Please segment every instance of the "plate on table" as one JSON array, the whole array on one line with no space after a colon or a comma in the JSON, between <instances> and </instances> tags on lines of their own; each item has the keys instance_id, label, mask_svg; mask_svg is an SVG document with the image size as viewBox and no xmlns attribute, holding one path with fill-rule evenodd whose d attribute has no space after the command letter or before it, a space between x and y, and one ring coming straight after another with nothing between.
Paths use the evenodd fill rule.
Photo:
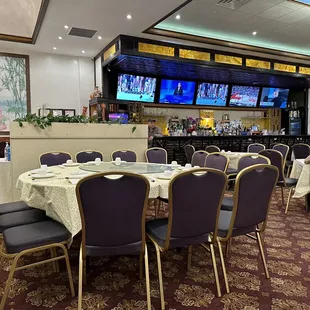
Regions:
<instances>
[{"instance_id":1,"label":"plate on table","mask_svg":"<svg viewBox=\"0 0 310 310\"><path fill-rule=\"evenodd\" d=\"M65 163L61 166L68 167L76 167L81 165L78 163Z\"/></svg>"},{"instance_id":2,"label":"plate on table","mask_svg":"<svg viewBox=\"0 0 310 310\"><path fill-rule=\"evenodd\" d=\"M169 180L175 175L169 176L159 175L155 177L158 179L163 180Z\"/></svg>"},{"instance_id":3,"label":"plate on table","mask_svg":"<svg viewBox=\"0 0 310 310\"><path fill-rule=\"evenodd\" d=\"M119 163L125 163L127 162L122 160L118 162ZM116 161L111 161L111 163L117 163Z\"/></svg>"},{"instance_id":4,"label":"plate on table","mask_svg":"<svg viewBox=\"0 0 310 310\"><path fill-rule=\"evenodd\" d=\"M49 172L45 173L47 174L32 174L32 176L31 177L35 179L44 179L51 178L55 176L55 173Z\"/></svg>"},{"instance_id":5,"label":"plate on table","mask_svg":"<svg viewBox=\"0 0 310 310\"><path fill-rule=\"evenodd\" d=\"M70 175L70 177L83 177L89 174L89 172L81 170L80 171L74 172L73 171Z\"/></svg>"},{"instance_id":6,"label":"plate on table","mask_svg":"<svg viewBox=\"0 0 310 310\"><path fill-rule=\"evenodd\" d=\"M35 169L29 172L32 174L37 174L42 170L39 168L37 169ZM50 168L49 169L48 167L47 172L52 172Z\"/></svg>"}]
</instances>

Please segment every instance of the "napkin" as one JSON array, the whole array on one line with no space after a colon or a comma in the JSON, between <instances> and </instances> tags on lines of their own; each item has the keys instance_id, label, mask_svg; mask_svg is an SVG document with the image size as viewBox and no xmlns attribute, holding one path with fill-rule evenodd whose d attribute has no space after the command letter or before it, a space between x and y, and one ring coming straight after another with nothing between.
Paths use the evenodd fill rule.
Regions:
<instances>
[{"instance_id":1,"label":"napkin","mask_svg":"<svg viewBox=\"0 0 310 310\"><path fill-rule=\"evenodd\" d=\"M68 179L68 180L72 185L76 185L79 181L81 179Z\"/></svg>"}]
</instances>

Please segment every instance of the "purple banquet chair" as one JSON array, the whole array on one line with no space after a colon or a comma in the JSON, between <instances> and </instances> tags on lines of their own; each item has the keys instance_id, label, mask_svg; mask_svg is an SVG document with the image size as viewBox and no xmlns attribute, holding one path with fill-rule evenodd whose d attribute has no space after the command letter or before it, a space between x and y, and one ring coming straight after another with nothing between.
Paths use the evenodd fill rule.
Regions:
<instances>
[{"instance_id":1,"label":"purple banquet chair","mask_svg":"<svg viewBox=\"0 0 310 310\"><path fill-rule=\"evenodd\" d=\"M267 222L267 218L272 197L278 178L278 172L277 168L271 165L256 165L243 169L238 175L236 180L234 205L232 211L227 211L221 210L219 218L219 228L217 240L225 283L226 293L230 293L222 247L222 242L228 244L231 238L236 236L245 235L255 239L257 241L264 267L266 278L269 279L269 274L264 253L261 235L265 230ZM248 234L255 233L256 237Z\"/></svg>"},{"instance_id":2,"label":"purple banquet chair","mask_svg":"<svg viewBox=\"0 0 310 310\"><path fill-rule=\"evenodd\" d=\"M301 143L300 143L292 146L294 157L296 159L303 159L307 158L310 154L310 145Z\"/></svg>"},{"instance_id":3,"label":"purple banquet chair","mask_svg":"<svg viewBox=\"0 0 310 310\"><path fill-rule=\"evenodd\" d=\"M118 157L121 158L122 161L131 162L136 162L137 156L135 152L130 150L117 150L112 153L111 156L112 161L116 161L114 160Z\"/></svg>"},{"instance_id":4,"label":"purple banquet chair","mask_svg":"<svg viewBox=\"0 0 310 310\"><path fill-rule=\"evenodd\" d=\"M214 145L208 145L210 146L206 146L205 151L209 153L216 153L220 152L220 148Z\"/></svg>"},{"instance_id":5,"label":"purple banquet chair","mask_svg":"<svg viewBox=\"0 0 310 310\"><path fill-rule=\"evenodd\" d=\"M146 241L145 230L146 210L147 212L150 185L148 180L144 177L136 174L120 172L109 172L86 177L77 184L76 190L82 225L82 241L80 250L79 271L79 287L78 310L82 309L82 284L85 279L86 273L86 258L91 257L136 254L140 254L140 278L142 278L143 264L143 256L144 258L146 282L147 310L151 309L147 248ZM106 194L102 196L103 191Z\"/></svg>"},{"instance_id":6,"label":"purple banquet chair","mask_svg":"<svg viewBox=\"0 0 310 310\"><path fill-rule=\"evenodd\" d=\"M279 143L274 145L273 145L272 149L275 150L279 151L282 154L284 163L287 168L287 172L286 177L289 177L289 174L291 170L293 163L293 161L287 159L287 158L289 151L289 146L284 144Z\"/></svg>"},{"instance_id":7,"label":"purple banquet chair","mask_svg":"<svg viewBox=\"0 0 310 310\"><path fill-rule=\"evenodd\" d=\"M192 161L193 154L195 153L195 149L194 146L188 144L188 145L185 146L184 149L187 161L187 163L191 163Z\"/></svg>"},{"instance_id":8,"label":"purple banquet chair","mask_svg":"<svg viewBox=\"0 0 310 310\"><path fill-rule=\"evenodd\" d=\"M167 156L167 152L165 149L157 147L152 147L154 148L150 148L145 151L145 157L147 162L150 163L163 164L167 164L168 162Z\"/></svg>"},{"instance_id":9,"label":"purple banquet chair","mask_svg":"<svg viewBox=\"0 0 310 310\"><path fill-rule=\"evenodd\" d=\"M250 153L260 153L258 152L265 149L265 145L258 143L255 143L248 145L247 152Z\"/></svg>"},{"instance_id":10,"label":"purple banquet chair","mask_svg":"<svg viewBox=\"0 0 310 310\"><path fill-rule=\"evenodd\" d=\"M83 151L79 152L75 155L75 159L77 163L86 163L91 161L95 161L96 158L100 158L102 162L104 157L102 153L98 151L90 150L86 150L88 151Z\"/></svg>"},{"instance_id":11,"label":"purple banquet chair","mask_svg":"<svg viewBox=\"0 0 310 310\"><path fill-rule=\"evenodd\" d=\"M199 150L199 151L194 152L191 163L192 167L196 166L203 167L205 166L205 161L208 154L206 151Z\"/></svg>"},{"instance_id":12,"label":"purple banquet chair","mask_svg":"<svg viewBox=\"0 0 310 310\"><path fill-rule=\"evenodd\" d=\"M217 169L225 173L226 173L229 163L229 159L226 155L219 153L212 153L207 156L205 160L205 165L203 165L207 168Z\"/></svg>"},{"instance_id":13,"label":"purple banquet chair","mask_svg":"<svg viewBox=\"0 0 310 310\"><path fill-rule=\"evenodd\" d=\"M187 267L189 268L191 264L192 246L202 244L204 248L209 249L211 253L217 292L217 294L220 298L221 294L214 251L214 241L216 240L218 217L222 200L227 183L227 176L219 170L203 168L198 168L177 175L170 181L169 188L169 213L168 218L153 220L146 223L146 231L147 235L154 245L156 250L158 269L161 304L161 309L165 309L164 293L161 264L161 252L165 252L172 248L188 247L188 254Z\"/></svg>"},{"instance_id":14,"label":"purple banquet chair","mask_svg":"<svg viewBox=\"0 0 310 310\"><path fill-rule=\"evenodd\" d=\"M67 162L67 160L72 160L72 158L70 154L66 152L56 152L52 151L54 152L48 152L41 155L39 160L41 165L54 166L61 165Z\"/></svg>"}]
</instances>

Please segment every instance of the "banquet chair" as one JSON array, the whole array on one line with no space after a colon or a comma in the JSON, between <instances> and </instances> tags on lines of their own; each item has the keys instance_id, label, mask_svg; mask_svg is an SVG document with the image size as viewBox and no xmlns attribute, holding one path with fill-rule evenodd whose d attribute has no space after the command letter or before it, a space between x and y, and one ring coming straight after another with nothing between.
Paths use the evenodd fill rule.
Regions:
<instances>
[{"instance_id":1,"label":"banquet chair","mask_svg":"<svg viewBox=\"0 0 310 310\"><path fill-rule=\"evenodd\" d=\"M145 157L147 162L150 163L162 164L166 164L168 163L167 152L165 149L157 147L152 147L154 148L150 148L145 151Z\"/></svg>"},{"instance_id":2,"label":"banquet chair","mask_svg":"<svg viewBox=\"0 0 310 310\"><path fill-rule=\"evenodd\" d=\"M150 186L148 180L143 176L131 173L119 172L108 172L87 177L79 181L76 188L76 192L82 224L82 241L80 249L79 264L79 273L78 310L82 310L82 289L83 279L86 280L86 258L91 257L136 254L140 253L140 278L142 278L143 266L143 256L144 260L146 281L147 309L151 310L150 288L147 244L146 246L145 229L146 212L147 210ZM102 197L102 191L106 193L103 201Z\"/></svg>"},{"instance_id":3,"label":"banquet chair","mask_svg":"<svg viewBox=\"0 0 310 310\"><path fill-rule=\"evenodd\" d=\"M202 245L205 249L210 250L212 261L217 294L220 298L221 292L214 249L214 245L217 237L218 219L221 203L227 183L227 176L221 171L213 169L203 168L198 168L190 171L183 172L177 175L170 181L169 188L169 213L168 218L154 220L146 222L146 230L147 236L154 244L156 251L161 303L161 309L165 309L164 293L161 263L161 253L173 248L188 247L188 252L187 267L190 268L191 264L192 251L193 245Z\"/></svg>"},{"instance_id":4,"label":"banquet chair","mask_svg":"<svg viewBox=\"0 0 310 310\"><path fill-rule=\"evenodd\" d=\"M271 165L272 165L278 168L279 172L279 176L277 184L277 186L281 188L282 204L283 208L284 206L284 188L285 188L289 189L289 193L285 210L285 214L287 214L292 194L292 193L295 188L298 181L298 179L292 178L286 178L284 172L284 167L285 163L284 163L282 154L278 151L276 150L268 149L260 152L259 154L264 156L270 159Z\"/></svg>"},{"instance_id":5,"label":"banquet chair","mask_svg":"<svg viewBox=\"0 0 310 310\"><path fill-rule=\"evenodd\" d=\"M265 149L265 145L258 143L255 143L248 145L247 152L250 153L260 153L258 152Z\"/></svg>"},{"instance_id":6,"label":"banquet chair","mask_svg":"<svg viewBox=\"0 0 310 310\"><path fill-rule=\"evenodd\" d=\"M245 235L257 241L264 267L266 278L269 279L269 275L262 242L261 235L265 230L267 222L267 218L272 197L278 177L278 172L277 168L271 165L265 165L259 164L243 169L238 175L236 180L234 205L232 211L220 211L218 227L219 228L217 240L226 290L227 294L230 292L222 247L222 243L228 243L233 237ZM256 237L250 234L255 233Z\"/></svg>"},{"instance_id":7,"label":"banquet chair","mask_svg":"<svg viewBox=\"0 0 310 310\"><path fill-rule=\"evenodd\" d=\"M241 157L238 163L237 172L237 174L243 170L243 169L259 164L266 164L266 165L270 164L270 160L268 158L258 154L256 155L246 154ZM234 203L234 198L232 197L224 197L223 200L221 210L232 211Z\"/></svg>"},{"instance_id":8,"label":"banquet chair","mask_svg":"<svg viewBox=\"0 0 310 310\"><path fill-rule=\"evenodd\" d=\"M65 245L71 241L71 233L61 224L52 220L45 220L47 221L38 222L30 224L8 228L3 233L3 246L0 250L0 257L7 259L13 260L0 305L0 310L3 310L10 290L11 284L15 271L22 270L28 268L32 268L42 264L51 263L55 263L61 259L65 259L68 274L71 293L73 298L75 296L75 292L73 282L69 258L67 249ZM25 256L30 254L46 250L52 251L55 255L51 258L46 259L29 264L17 267L19 260ZM57 255L56 249L62 250L64 254L60 256Z\"/></svg>"},{"instance_id":9,"label":"banquet chair","mask_svg":"<svg viewBox=\"0 0 310 310\"><path fill-rule=\"evenodd\" d=\"M191 163L192 161L193 154L195 153L195 149L194 146L188 144L188 145L185 146L184 149L187 161L187 163Z\"/></svg>"},{"instance_id":10,"label":"banquet chair","mask_svg":"<svg viewBox=\"0 0 310 310\"><path fill-rule=\"evenodd\" d=\"M307 158L310 154L310 145L301 143L300 143L292 146L294 157L296 159L303 159Z\"/></svg>"},{"instance_id":11,"label":"banquet chair","mask_svg":"<svg viewBox=\"0 0 310 310\"><path fill-rule=\"evenodd\" d=\"M216 153L220 152L220 148L214 145L208 145L210 146L206 146L205 151L209 153Z\"/></svg>"},{"instance_id":12,"label":"banquet chair","mask_svg":"<svg viewBox=\"0 0 310 310\"><path fill-rule=\"evenodd\" d=\"M226 173L229 163L229 158L225 155L221 153L211 153L213 154L208 154L207 158L206 156L204 167L209 168L216 169Z\"/></svg>"},{"instance_id":13,"label":"banquet chair","mask_svg":"<svg viewBox=\"0 0 310 310\"><path fill-rule=\"evenodd\" d=\"M113 152L112 152L111 156L111 160L114 161L117 157L121 158L122 161L131 162L136 162L137 156L135 152L130 150L118 150Z\"/></svg>"},{"instance_id":14,"label":"banquet chair","mask_svg":"<svg viewBox=\"0 0 310 310\"><path fill-rule=\"evenodd\" d=\"M206 158L208 155L209 154L205 151L199 150L201 151L197 151L193 153L191 164L193 168L195 166L204 167Z\"/></svg>"},{"instance_id":15,"label":"banquet chair","mask_svg":"<svg viewBox=\"0 0 310 310\"><path fill-rule=\"evenodd\" d=\"M39 159L40 163L40 165L55 166L64 164L68 160L72 160L72 158L70 154L66 152L56 152L52 151L54 152L49 152L41 154Z\"/></svg>"},{"instance_id":16,"label":"banquet chair","mask_svg":"<svg viewBox=\"0 0 310 310\"><path fill-rule=\"evenodd\" d=\"M273 145L272 149L275 150L279 151L282 154L283 158L284 165L287 167L287 172L286 177L289 177L289 174L291 170L293 162L291 160L287 160L287 158L289 151L289 146L284 144L278 143L274 145Z\"/></svg>"},{"instance_id":17,"label":"banquet chair","mask_svg":"<svg viewBox=\"0 0 310 310\"><path fill-rule=\"evenodd\" d=\"M0 216L4 214L15 212L23 211L28 210L32 210L32 208L27 205L24 201L15 201L17 202L12 202L0 204Z\"/></svg>"},{"instance_id":18,"label":"banquet chair","mask_svg":"<svg viewBox=\"0 0 310 310\"><path fill-rule=\"evenodd\" d=\"M96 158L100 158L101 161L103 161L104 157L102 153L99 151L89 150L85 150L87 151L82 151L78 152L75 156L75 161L78 163L86 163L91 161L95 161Z\"/></svg>"}]
</instances>

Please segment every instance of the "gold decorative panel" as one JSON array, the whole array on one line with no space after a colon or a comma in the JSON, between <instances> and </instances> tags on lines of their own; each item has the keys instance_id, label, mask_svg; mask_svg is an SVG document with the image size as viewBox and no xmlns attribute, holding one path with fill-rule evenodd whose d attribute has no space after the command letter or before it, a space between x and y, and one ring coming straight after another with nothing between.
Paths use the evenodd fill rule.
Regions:
<instances>
[{"instance_id":1,"label":"gold decorative panel","mask_svg":"<svg viewBox=\"0 0 310 310\"><path fill-rule=\"evenodd\" d=\"M220 54L215 54L215 62L222 63L224 63L234 65L242 66L242 59L241 57L231 56L224 55Z\"/></svg>"},{"instance_id":2,"label":"gold decorative panel","mask_svg":"<svg viewBox=\"0 0 310 310\"><path fill-rule=\"evenodd\" d=\"M291 65L278 63L274 63L274 70L286 72L290 72L292 73L296 72L296 67L295 65Z\"/></svg>"},{"instance_id":3,"label":"gold decorative panel","mask_svg":"<svg viewBox=\"0 0 310 310\"><path fill-rule=\"evenodd\" d=\"M173 57L175 52L175 49L171 47L159 45L143 43L138 42L138 51L140 52L154 54L160 55Z\"/></svg>"},{"instance_id":4,"label":"gold decorative panel","mask_svg":"<svg viewBox=\"0 0 310 310\"><path fill-rule=\"evenodd\" d=\"M246 66L249 67L264 69L270 69L271 67L271 63L267 61L258 60L252 59L246 59Z\"/></svg>"},{"instance_id":5,"label":"gold decorative panel","mask_svg":"<svg viewBox=\"0 0 310 310\"><path fill-rule=\"evenodd\" d=\"M108 50L104 52L104 61L113 56L116 52L116 44L115 44L111 46Z\"/></svg>"},{"instance_id":6,"label":"gold decorative panel","mask_svg":"<svg viewBox=\"0 0 310 310\"><path fill-rule=\"evenodd\" d=\"M197 60L208 61L210 61L210 58L211 54L206 52L202 52L190 50L184 49L180 49L179 52L179 57L181 58Z\"/></svg>"},{"instance_id":7,"label":"gold decorative panel","mask_svg":"<svg viewBox=\"0 0 310 310\"><path fill-rule=\"evenodd\" d=\"M304 67L300 66L299 69L299 73L303 74L310 75L310 68L308 67Z\"/></svg>"}]
</instances>

